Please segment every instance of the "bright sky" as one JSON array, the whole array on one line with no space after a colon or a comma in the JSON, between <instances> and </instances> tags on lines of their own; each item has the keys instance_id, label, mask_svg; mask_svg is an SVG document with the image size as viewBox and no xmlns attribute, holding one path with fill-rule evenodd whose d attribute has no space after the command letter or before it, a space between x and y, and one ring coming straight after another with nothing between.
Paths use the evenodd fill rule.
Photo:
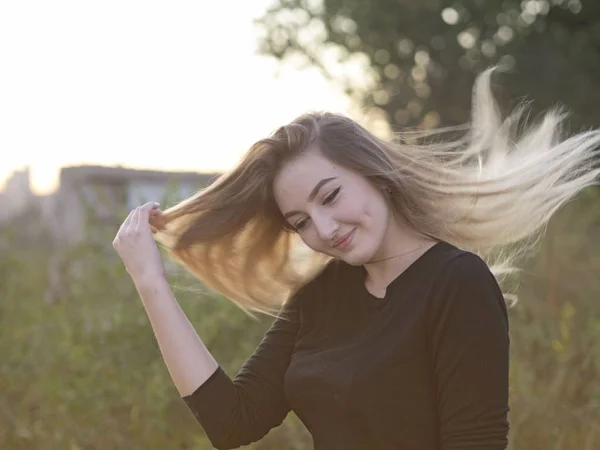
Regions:
<instances>
[{"instance_id":1,"label":"bright sky","mask_svg":"<svg viewBox=\"0 0 600 450\"><path fill-rule=\"evenodd\" d=\"M0 186L11 171L29 165L32 171L33 189L39 193L52 189L56 181L57 170L60 166L82 163L199 171L221 170L231 166L253 142L306 110L324 109L348 114L350 102L315 70L300 72L290 67L283 70L279 79L275 79L276 63L256 54L257 36L252 20L262 14L271 0L203 1L108 0L98 1L64 0L19 0L0 2Z\"/></svg>"}]
</instances>

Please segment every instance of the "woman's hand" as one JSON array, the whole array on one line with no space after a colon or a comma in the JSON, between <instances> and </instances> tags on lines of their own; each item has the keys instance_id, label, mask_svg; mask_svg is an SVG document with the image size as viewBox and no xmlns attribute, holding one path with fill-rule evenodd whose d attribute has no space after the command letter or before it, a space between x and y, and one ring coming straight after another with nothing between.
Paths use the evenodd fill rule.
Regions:
<instances>
[{"instance_id":1,"label":"woman's hand","mask_svg":"<svg viewBox=\"0 0 600 450\"><path fill-rule=\"evenodd\" d=\"M153 208L150 212L149 219L150 227L153 234L154 234L165 229L166 221L164 216L161 210L157 208Z\"/></svg>"},{"instance_id":2,"label":"woman's hand","mask_svg":"<svg viewBox=\"0 0 600 450\"><path fill-rule=\"evenodd\" d=\"M161 215L158 203L149 202L131 211L121 226L113 242L113 246L121 258L128 272L136 285L143 282L150 282L156 279L165 277L165 270L158 247L152 234L165 225L160 221ZM150 217L156 225L150 225Z\"/></svg>"}]
</instances>

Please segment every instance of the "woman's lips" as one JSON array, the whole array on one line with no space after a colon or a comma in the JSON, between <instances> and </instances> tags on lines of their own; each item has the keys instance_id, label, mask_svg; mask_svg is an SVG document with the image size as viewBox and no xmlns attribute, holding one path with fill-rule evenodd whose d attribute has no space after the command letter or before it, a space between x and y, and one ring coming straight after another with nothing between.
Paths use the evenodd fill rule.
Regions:
<instances>
[{"instance_id":1,"label":"woman's lips","mask_svg":"<svg viewBox=\"0 0 600 450\"><path fill-rule=\"evenodd\" d=\"M351 244L353 240L355 229L353 229L353 230L346 234L341 240L336 243L334 247L340 249L347 249Z\"/></svg>"}]
</instances>

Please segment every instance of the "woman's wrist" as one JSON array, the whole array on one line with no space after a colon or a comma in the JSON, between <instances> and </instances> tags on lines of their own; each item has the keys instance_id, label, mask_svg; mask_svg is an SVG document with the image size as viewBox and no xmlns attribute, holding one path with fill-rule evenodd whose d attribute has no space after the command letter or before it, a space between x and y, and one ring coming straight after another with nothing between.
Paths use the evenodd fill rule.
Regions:
<instances>
[{"instance_id":1,"label":"woman's wrist","mask_svg":"<svg viewBox=\"0 0 600 450\"><path fill-rule=\"evenodd\" d=\"M168 287L168 284L165 273L161 274L146 274L133 278L134 283L138 293L142 296L151 294L163 289L164 287Z\"/></svg>"}]
</instances>

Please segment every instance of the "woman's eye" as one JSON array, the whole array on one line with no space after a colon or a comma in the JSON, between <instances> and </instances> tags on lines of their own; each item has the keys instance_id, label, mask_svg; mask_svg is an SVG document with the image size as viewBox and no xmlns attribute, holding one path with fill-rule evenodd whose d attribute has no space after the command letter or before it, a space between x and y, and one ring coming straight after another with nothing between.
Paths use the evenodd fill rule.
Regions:
<instances>
[{"instance_id":1,"label":"woman's eye","mask_svg":"<svg viewBox=\"0 0 600 450\"><path fill-rule=\"evenodd\" d=\"M305 219L298 222L294 225L294 228L297 230L295 231L299 231L306 225L307 221L306 219Z\"/></svg>"},{"instance_id":2,"label":"woman's eye","mask_svg":"<svg viewBox=\"0 0 600 450\"><path fill-rule=\"evenodd\" d=\"M340 186L333 191L323 200L323 204L325 205L331 203L336 197L340 190Z\"/></svg>"}]
</instances>

